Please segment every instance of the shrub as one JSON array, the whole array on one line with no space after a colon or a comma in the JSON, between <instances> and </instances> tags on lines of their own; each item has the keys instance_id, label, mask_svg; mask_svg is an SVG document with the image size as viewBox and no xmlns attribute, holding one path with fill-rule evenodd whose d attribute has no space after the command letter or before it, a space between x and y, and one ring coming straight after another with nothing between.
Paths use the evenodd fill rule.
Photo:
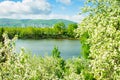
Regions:
<instances>
[{"instance_id":1,"label":"shrub","mask_svg":"<svg viewBox=\"0 0 120 80\"><path fill-rule=\"evenodd\" d=\"M120 21L120 1L118 0L88 0L88 3L92 4L94 6L89 6L84 8L84 12L88 12L89 14L89 16L85 18L79 26L80 26L77 30L77 32L80 37L80 38L85 37L85 43L83 44L87 44L91 47L89 49L88 47L89 53L88 57L90 60L91 71L94 75L94 79L95 78L98 80L119 80L120 78L120 23L119 25ZM84 36L85 32L86 34L87 32L89 37Z\"/></svg>"},{"instance_id":2,"label":"shrub","mask_svg":"<svg viewBox=\"0 0 120 80\"><path fill-rule=\"evenodd\" d=\"M69 80L67 79L72 80L76 79L81 80L93 80L91 79L90 79L91 73L88 72L88 70L89 70L87 66L88 66L88 62L83 60L79 58L72 59L68 60L64 60L60 57L60 53L57 47L54 48L52 56L39 57L33 56L32 56L24 51L24 49L21 49L21 52L19 53L14 52L15 46L15 40L16 38L9 40L7 34L5 34L3 35L4 39L4 43L1 43L0 50L0 80ZM4 55L2 54L4 51Z\"/></svg>"}]
</instances>

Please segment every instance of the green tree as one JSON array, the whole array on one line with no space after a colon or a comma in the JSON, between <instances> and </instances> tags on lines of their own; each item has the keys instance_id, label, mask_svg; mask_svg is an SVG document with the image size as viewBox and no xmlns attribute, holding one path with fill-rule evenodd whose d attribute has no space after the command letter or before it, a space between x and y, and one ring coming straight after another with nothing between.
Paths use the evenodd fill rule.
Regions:
<instances>
[{"instance_id":1,"label":"green tree","mask_svg":"<svg viewBox=\"0 0 120 80\"><path fill-rule=\"evenodd\" d=\"M88 58L90 58L91 71L94 75L95 79L100 80L120 80L120 45L120 0L87 0L87 3L91 5L89 7L89 5L84 8L83 7L83 12L88 13L89 13L88 17L87 17L83 20L79 26L80 26L77 30L77 32L80 37L80 38L85 37L85 41L84 39L82 43L90 45L89 46L88 50L89 52ZM87 36L84 35L87 33Z\"/></svg>"},{"instance_id":2,"label":"green tree","mask_svg":"<svg viewBox=\"0 0 120 80\"><path fill-rule=\"evenodd\" d=\"M54 29L60 34L62 34L65 28L65 24L63 22L59 22L54 25Z\"/></svg>"},{"instance_id":3,"label":"green tree","mask_svg":"<svg viewBox=\"0 0 120 80\"><path fill-rule=\"evenodd\" d=\"M77 27L78 29L78 25L74 23L75 24L69 24L68 27L67 32L70 37L74 37L75 36L74 31Z\"/></svg>"},{"instance_id":4,"label":"green tree","mask_svg":"<svg viewBox=\"0 0 120 80\"><path fill-rule=\"evenodd\" d=\"M0 41L3 42L4 42L4 40L2 36L2 35L4 32L4 28L1 28L0 31Z\"/></svg>"}]
</instances>

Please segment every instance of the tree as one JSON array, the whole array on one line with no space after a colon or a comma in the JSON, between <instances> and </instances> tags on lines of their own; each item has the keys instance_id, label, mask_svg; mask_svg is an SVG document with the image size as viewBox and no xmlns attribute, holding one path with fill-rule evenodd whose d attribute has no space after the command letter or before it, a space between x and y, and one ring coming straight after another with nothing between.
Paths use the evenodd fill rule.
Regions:
<instances>
[{"instance_id":1,"label":"tree","mask_svg":"<svg viewBox=\"0 0 120 80\"><path fill-rule=\"evenodd\" d=\"M120 58L120 0L87 0L87 3L91 5L89 7L89 5L84 8L83 7L83 12L88 13L89 13L89 16L84 19L79 26L81 26L76 30L80 38L85 37L85 40L82 41L84 47L84 44L89 46L89 50L88 48L89 54L87 58L90 59L91 72L93 73L95 78L98 80L119 80L120 78ZM87 36L84 35L87 33ZM85 52L84 54L86 54Z\"/></svg>"},{"instance_id":2,"label":"tree","mask_svg":"<svg viewBox=\"0 0 120 80\"><path fill-rule=\"evenodd\" d=\"M63 22L59 22L54 25L54 29L60 34L62 34L62 33L65 28L65 24Z\"/></svg>"},{"instance_id":3,"label":"tree","mask_svg":"<svg viewBox=\"0 0 120 80\"><path fill-rule=\"evenodd\" d=\"M78 28L78 25L74 23L75 24L69 24L68 27L67 31L69 36L72 37L74 37L75 36L74 31L74 30Z\"/></svg>"},{"instance_id":4,"label":"tree","mask_svg":"<svg viewBox=\"0 0 120 80\"><path fill-rule=\"evenodd\" d=\"M4 39L2 35L4 32L4 28L1 28L0 31L0 40L4 45Z\"/></svg>"}]
</instances>

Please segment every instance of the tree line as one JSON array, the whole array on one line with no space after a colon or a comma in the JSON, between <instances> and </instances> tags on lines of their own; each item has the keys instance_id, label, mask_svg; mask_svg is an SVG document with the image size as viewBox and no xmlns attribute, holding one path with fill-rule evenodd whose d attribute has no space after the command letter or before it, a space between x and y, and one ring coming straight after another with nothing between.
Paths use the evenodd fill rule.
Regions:
<instances>
[{"instance_id":1,"label":"tree line","mask_svg":"<svg viewBox=\"0 0 120 80\"><path fill-rule=\"evenodd\" d=\"M33 26L25 27L1 27L0 30L0 35L1 37L3 32L7 32L10 39L11 38L12 38L16 35L18 35L18 38L21 39L50 39L48 38L57 39L67 39L65 38L69 39L67 38L71 39L70 38L74 39L75 37L75 35L74 30L78 27L77 24L74 23L73 25L73 23L68 25L67 27L63 22L59 22L53 25L55 26L52 27L31 27Z\"/></svg>"}]
</instances>

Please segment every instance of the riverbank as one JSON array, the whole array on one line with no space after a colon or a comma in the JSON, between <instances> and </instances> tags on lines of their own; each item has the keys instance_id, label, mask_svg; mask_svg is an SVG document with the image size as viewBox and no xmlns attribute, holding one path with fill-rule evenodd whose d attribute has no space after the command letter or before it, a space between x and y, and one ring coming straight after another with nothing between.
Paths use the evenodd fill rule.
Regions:
<instances>
[{"instance_id":1,"label":"riverbank","mask_svg":"<svg viewBox=\"0 0 120 80\"><path fill-rule=\"evenodd\" d=\"M67 28L60 28L56 29L56 27L50 27L52 28L48 27L43 28L33 27L27 27L23 28L19 27L4 27L2 28L1 26L0 31L0 39L2 35L4 32L7 32L10 39L11 39L16 35L18 35L18 38L21 39L77 39L75 38L74 27L73 29L69 29L69 27Z\"/></svg>"}]
</instances>

